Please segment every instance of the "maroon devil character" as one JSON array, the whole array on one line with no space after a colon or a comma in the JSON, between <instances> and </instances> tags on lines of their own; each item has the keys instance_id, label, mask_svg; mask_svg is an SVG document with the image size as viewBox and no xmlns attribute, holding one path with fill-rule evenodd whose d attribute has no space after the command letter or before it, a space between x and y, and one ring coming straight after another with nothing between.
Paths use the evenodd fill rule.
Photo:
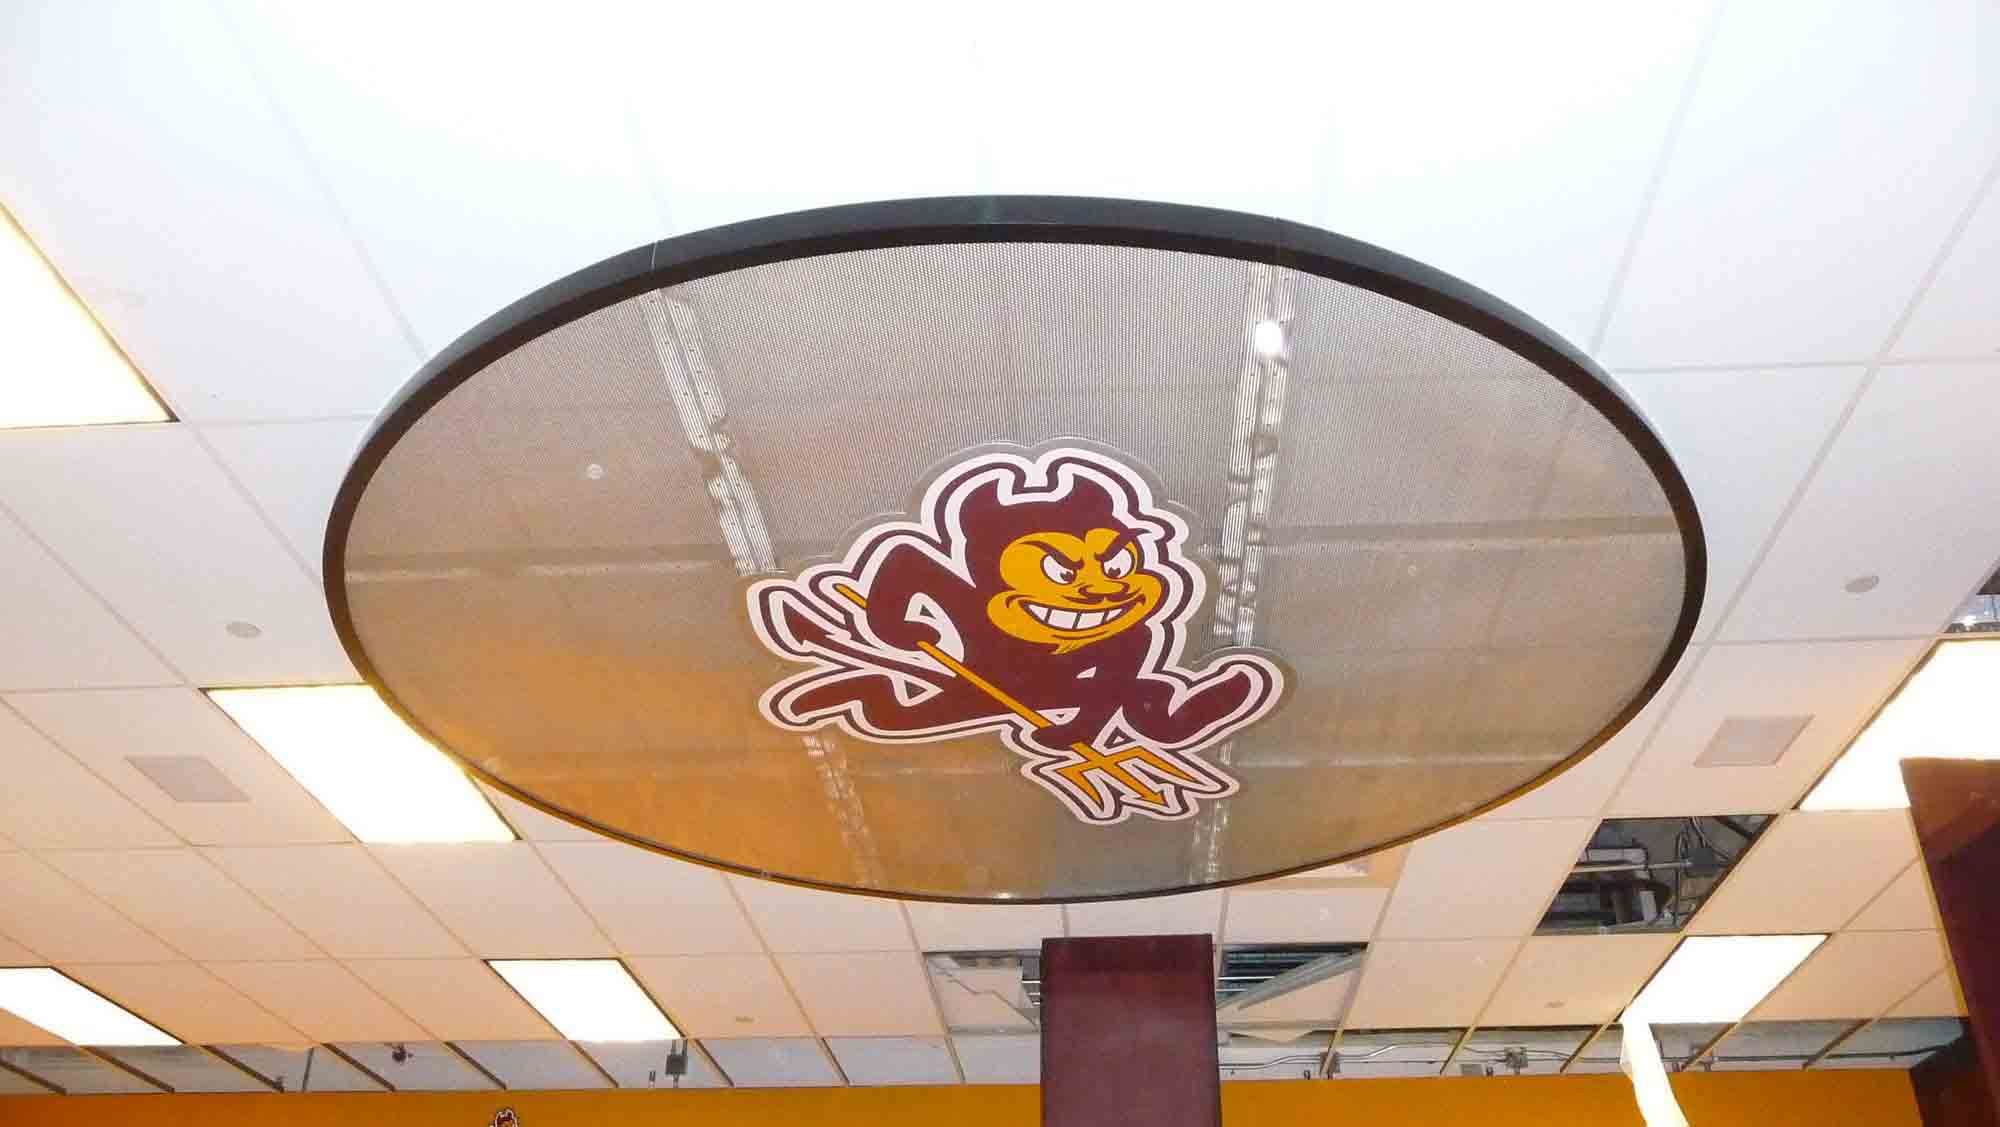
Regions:
<instances>
[{"instance_id":1,"label":"maroon devil character","mask_svg":"<svg viewBox=\"0 0 2000 1127\"><path fill-rule=\"evenodd\" d=\"M1198 669L1179 665L1188 623L1205 596L1205 577L1181 554L1188 528L1175 513L1155 507L1145 478L1105 454L1067 447L1030 457L994 452L962 461L934 479L915 518L878 524L860 536L843 560L752 585L749 599L755 629L773 651L813 666L771 688L760 704L773 723L800 731L832 723L866 739L902 742L994 730L1029 761L1022 769L1091 822L1115 822L1134 811L1165 819L1193 813L1193 798L1231 794L1235 781L1190 754L1258 720L1275 705L1283 685L1283 670L1265 653L1241 649L1219 650Z\"/></svg>"}]
</instances>

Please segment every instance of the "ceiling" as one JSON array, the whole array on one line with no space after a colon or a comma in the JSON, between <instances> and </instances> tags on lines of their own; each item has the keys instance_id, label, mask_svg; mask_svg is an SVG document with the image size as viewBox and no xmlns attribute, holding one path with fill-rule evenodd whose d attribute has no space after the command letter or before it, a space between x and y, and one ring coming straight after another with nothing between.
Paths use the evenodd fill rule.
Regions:
<instances>
[{"instance_id":1,"label":"ceiling","mask_svg":"<svg viewBox=\"0 0 2000 1127\"><path fill-rule=\"evenodd\" d=\"M1354 1029L1593 1024L1611 1020L1673 949L1672 936L1529 937L1599 817L1781 814L1690 927L1692 934L1837 933L1751 1017L1754 1022L1948 1016L1959 1007L1905 812L1794 812L1796 803L2000 560L1991 390L2000 378L2000 82L2000 3L1386 5L1355 12L1305 7L1202 26L1070 6L957 25L934 8L760 15L572 5L560 22L419 5L280 6L245 3L13 5L0 11L0 196L172 407L173 424L0 432L0 965L54 965L188 1041L224 1045L508 1043L557 1039L480 959L619 955L701 1047L689 1083L950 1082L1031 1078L1032 1050L946 1032L919 951L1030 948L1044 936L1209 931L1226 943L1370 941L1358 986L1335 1019ZM420 363L508 301L584 265L656 238L773 212L870 198L1010 191L1142 197L1276 214L1374 242L1448 270L1523 308L1595 355L1650 418L1689 476L1709 534L1710 584L1696 639L1669 684L1624 732L1574 770L1511 805L1410 846L1400 865L1150 901L1052 907L905 906L730 877L598 839L496 796L522 840L491 845L361 846L200 694L205 687L354 681L322 606L317 561L331 495L367 422ZM1797 743L1768 768L1693 765L1725 717L1811 715ZM125 761L132 754L205 756L251 798L244 804L179 804ZM607 1048L576 1084L644 1071ZM59 1042L0 1012L0 1046ZM455 1084L490 1078L432 1045ZM519 1045L468 1051L489 1074Z\"/></svg>"}]
</instances>

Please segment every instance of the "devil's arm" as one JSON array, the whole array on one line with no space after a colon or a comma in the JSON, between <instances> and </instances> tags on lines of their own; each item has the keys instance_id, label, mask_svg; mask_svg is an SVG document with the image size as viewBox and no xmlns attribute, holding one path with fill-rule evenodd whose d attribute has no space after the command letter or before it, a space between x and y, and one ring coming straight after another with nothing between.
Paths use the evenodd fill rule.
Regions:
<instances>
[{"instance_id":1,"label":"devil's arm","mask_svg":"<svg viewBox=\"0 0 2000 1127\"><path fill-rule=\"evenodd\" d=\"M870 632L883 643L899 649L918 650L920 643L937 644L941 633L929 624L912 618L913 603L925 597L950 619L957 620L974 608L976 593L968 582L922 551L906 544L889 547L871 576L866 593L865 621Z\"/></svg>"}]
</instances>

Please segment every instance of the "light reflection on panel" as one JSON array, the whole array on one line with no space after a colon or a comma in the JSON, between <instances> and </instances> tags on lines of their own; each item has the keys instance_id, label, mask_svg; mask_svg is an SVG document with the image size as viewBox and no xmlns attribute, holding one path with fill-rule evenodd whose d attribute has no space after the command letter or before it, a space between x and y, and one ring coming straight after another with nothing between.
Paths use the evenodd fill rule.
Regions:
<instances>
[{"instance_id":1,"label":"light reflection on panel","mask_svg":"<svg viewBox=\"0 0 2000 1127\"><path fill-rule=\"evenodd\" d=\"M1510 1029L1477 1029L1457 1058L1453 1070L1456 1075L1492 1076L1555 1075L1593 1030L1589 1027Z\"/></svg>"},{"instance_id":2,"label":"light reflection on panel","mask_svg":"<svg viewBox=\"0 0 2000 1127\"><path fill-rule=\"evenodd\" d=\"M808 1038L780 1038L776 1039L728 1039L701 1042L736 1087L790 1087L837 1086L842 1082L815 1039Z\"/></svg>"},{"instance_id":3,"label":"light reflection on panel","mask_svg":"<svg viewBox=\"0 0 2000 1127\"><path fill-rule=\"evenodd\" d=\"M399 1091L454 1091L491 1089L495 1086L476 1070L460 1059L441 1043L342 1043L339 1048Z\"/></svg>"},{"instance_id":4,"label":"light reflection on panel","mask_svg":"<svg viewBox=\"0 0 2000 1127\"><path fill-rule=\"evenodd\" d=\"M1462 1030L1363 1030L1344 1033L1338 1046L1337 1069L1330 1069L1329 1074L1344 1077L1437 1076L1462 1034Z\"/></svg>"},{"instance_id":5,"label":"light reflection on panel","mask_svg":"<svg viewBox=\"0 0 2000 1127\"><path fill-rule=\"evenodd\" d=\"M212 1055L192 1046L120 1047L100 1051L157 1079L177 1092L264 1092L270 1089L238 1069Z\"/></svg>"},{"instance_id":6,"label":"light reflection on panel","mask_svg":"<svg viewBox=\"0 0 2000 1127\"><path fill-rule=\"evenodd\" d=\"M702 1088L725 1087L726 1083L710 1064L707 1058L690 1042L618 1042L614 1043L579 1043L578 1047L584 1051L614 1078L619 1087L635 1089ZM676 1046L686 1046L685 1073L677 1078L671 1073L670 1059Z\"/></svg>"},{"instance_id":7,"label":"light reflection on panel","mask_svg":"<svg viewBox=\"0 0 2000 1127\"><path fill-rule=\"evenodd\" d=\"M321 1046L227 1045L217 1049L280 1085L284 1092L330 1092L381 1091L380 1086L331 1051Z\"/></svg>"}]
</instances>

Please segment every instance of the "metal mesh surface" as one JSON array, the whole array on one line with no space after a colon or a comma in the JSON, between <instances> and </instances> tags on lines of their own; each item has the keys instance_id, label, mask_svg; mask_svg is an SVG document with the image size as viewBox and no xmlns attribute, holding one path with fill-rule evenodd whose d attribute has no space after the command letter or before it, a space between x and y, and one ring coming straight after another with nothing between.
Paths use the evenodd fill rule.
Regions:
<instances>
[{"instance_id":1,"label":"metal mesh surface","mask_svg":"<svg viewBox=\"0 0 2000 1127\"><path fill-rule=\"evenodd\" d=\"M354 506L341 564L352 641L380 687L448 749L524 797L642 843L764 874L866 890L951 899L1079 899L1234 882L1356 854L1447 822L1535 781L1599 736L1647 686L1685 609L1683 530L1656 475L1606 416L1536 364L1441 316L1317 275L1187 252L1072 244L976 243L851 251L738 269L624 300L549 331L473 374L396 435ZM1266 717L1196 752L1238 786L1182 815L1090 824L1022 775L1024 755L993 732L884 743L835 725L788 731L759 714L759 695L801 669L750 630L746 585L842 553L880 514L909 513L934 471L969 449L1003 442L1031 450L1073 437L1116 452L1186 516L1186 552L1205 572L1206 593L1187 621L1185 662L1230 645L1264 648L1285 665L1284 697ZM1264 357L1249 342L1259 320L1284 325L1284 354Z\"/></svg>"}]
</instances>

